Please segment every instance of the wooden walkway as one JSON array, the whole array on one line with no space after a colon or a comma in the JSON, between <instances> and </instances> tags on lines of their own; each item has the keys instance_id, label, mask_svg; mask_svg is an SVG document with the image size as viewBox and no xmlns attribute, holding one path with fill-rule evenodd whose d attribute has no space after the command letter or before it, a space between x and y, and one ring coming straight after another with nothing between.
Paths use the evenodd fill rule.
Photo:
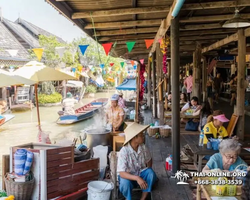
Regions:
<instances>
[{"instance_id":1,"label":"wooden walkway","mask_svg":"<svg viewBox=\"0 0 250 200\"><path fill-rule=\"evenodd\" d=\"M146 143L150 150L152 155L153 161L153 168L156 173L159 180L155 186L151 194L151 199L154 200L193 200L194 198L192 191L189 185L177 185L177 179L171 178L171 174L166 171L165 166L166 159L168 155L172 153L171 137L167 138L160 138L158 139L151 137L146 136ZM199 132L188 132L181 128L181 147L182 147L188 143L194 143L198 142ZM144 124L151 124L154 120L151 115L150 111L144 112Z\"/></svg>"}]
</instances>

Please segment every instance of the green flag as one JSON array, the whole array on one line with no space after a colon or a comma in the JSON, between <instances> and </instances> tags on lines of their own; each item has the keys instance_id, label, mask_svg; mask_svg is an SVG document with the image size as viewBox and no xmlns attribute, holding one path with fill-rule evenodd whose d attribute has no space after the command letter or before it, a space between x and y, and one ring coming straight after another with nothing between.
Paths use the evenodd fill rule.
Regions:
<instances>
[{"instance_id":1,"label":"green flag","mask_svg":"<svg viewBox=\"0 0 250 200\"><path fill-rule=\"evenodd\" d=\"M126 62L120 62L121 67L123 68L123 67L125 63Z\"/></svg>"},{"instance_id":2,"label":"green flag","mask_svg":"<svg viewBox=\"0 0 250 200\"><path fill-rule=\"evenodd\" d=\"M134 41L132 42L126 42L127 47L129 52L131 52L136 42Z\"/></svg>"}]
</instances>

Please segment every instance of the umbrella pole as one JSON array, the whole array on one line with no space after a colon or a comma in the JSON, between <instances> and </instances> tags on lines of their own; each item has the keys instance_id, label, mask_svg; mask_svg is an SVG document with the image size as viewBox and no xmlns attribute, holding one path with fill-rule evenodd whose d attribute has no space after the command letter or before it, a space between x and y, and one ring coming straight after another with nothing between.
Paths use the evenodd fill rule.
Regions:
<instances>
[{"instance_id":1,"label":"umbrella pole","mask_svg":"<svg viewBox=\"0 0 250 200\"><path fill-rule=\"evenodd\" d=\"M38 124L39 130L41 130L40 117L39 109L38 98L37 87L38 89L38 84L35 84L35 94L36 104L37 112Z\"/></svg>"}]
</instances>

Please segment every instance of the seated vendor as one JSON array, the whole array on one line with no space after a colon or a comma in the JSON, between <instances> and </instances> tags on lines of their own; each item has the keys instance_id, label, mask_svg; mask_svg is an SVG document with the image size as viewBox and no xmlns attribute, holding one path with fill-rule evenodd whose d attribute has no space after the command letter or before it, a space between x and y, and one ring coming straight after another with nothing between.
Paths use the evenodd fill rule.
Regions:
<instances>
[{"instance_id":1,"label":"seated vendor","mask_svg":"<svg viewBox=\"0 0 250 200\"><path fill-rule=\"evenodd\" d=\"M204 126L203 130L204 130L205 137L204 138L204 144L208 144L207 143L210 138L218 138L218 136L222 136L223 140L224 139L228 138L228 134L227 131L223 125L224 122L228 122L229 121L225 116L222 111L218 110L217 110L213 112L213 115L208 117L207 121L208 123Z\"/></svg>"},{"instance_id":2,"label":"seated vendor","mask_svg":"<svg viewBox=\"0 0 250 200\"><path fill-rule=\"evenodd\" d=\"M123 131L124 129L124 124L125 126L124 119L124 113L125 115L123 108L121 108L118 104L119 95L117 94L113 94L111 98L111 106L107 109L106 113L106 117L107 123L112 125L113 131Z\"/></svg>"},{"instance_id":3,"label":"seated vendor","mask_svg":"<svg viewBox=\"0 0 250 200\"><path fill-rule=\"evenodd\" d=\"M78 101L74 99L71 93L69 91L66 95L66 97L62 102L63 109L64 113L64 115L75 115L75 111L74 106Z\"/></svg>"},{"instance_id":4,"label":"seated vendor","mask_svg":"<svg viewBox=\"0 0 250 200\"><path fill-rule=\"evenodd\" d=\"M237 166L241 164L243 164L247 165L239 156L241 148L241 146L239 142L233 139L225 139L224 141L223 139L219 146L219 153L217 153L212 156L211 157L202 171L205 172L209 172L209 171L214 169L218 169L222 171L234 171ZM236 169L243 170L247 168L243 166ZM249 166L247 169L249 170Z\"/></svg>"},{"instance_id":5,"label":"seated vendor","mask_svg":"<svg viewBox=\"0 0 250 200\"><path fill-rule=\"evenodd\" d=\"M186 104L188 102L186 93L181 93L180 96L180 104L181 106Z\"/></svg>"},{"instance_id":6,"label":"seated vendor","mask_svg":"<svg viewBox=\"0 0 250 200\"><path fill-rule=\"evenodd\" d=\"M198 101L198 97L194 97L196 96L192 97L191 102L186 103L181 110L181 113L184 113L190 111L193 113L194 113L201 109L202 108L199 104Z\"/></svg>"},{"instance_id":7,"label":"seated vendor","mask_svg":"<svg viewBox=\"0 0 250 200\"><path fill-rule=\"evenodd\" d=\"M148 149L144 144L144 136L143 131L148 128L148 126L144 126L134 122L128 126L125 130L125 142L123 148L120 150L118 158L117 171L119 174L119 190L127 200L132 200L132 189L138 185L142 190L142 195L141 200L145 200L149 192L151 192L153 184L154 184L157 178L155 173L152 168L152 159L150 153Z\"/></svg>"}]
</instances>

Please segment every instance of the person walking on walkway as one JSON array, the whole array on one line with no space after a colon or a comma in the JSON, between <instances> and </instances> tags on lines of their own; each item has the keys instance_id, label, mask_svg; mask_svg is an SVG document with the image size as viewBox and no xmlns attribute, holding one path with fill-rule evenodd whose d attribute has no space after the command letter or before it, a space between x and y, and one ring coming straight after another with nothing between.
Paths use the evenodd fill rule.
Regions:
<instances>
[{"instance_id":1,"label":"person walking on walkway","mask_svg":"<svg viewBox=\"0 0 250 200\"><path fill-rule=\"evenodd\" d=\"M207 89L207 93L208 101L210 105L211 109L213 109L213 85L214 83L211 76L209 76L206 84Z\"/></svg>"},{"instance_id":2,"label":"person walking on walkway","mask_svg":"<svg viewBox=\"0 0 250 200\"><path fill-rule=\"evenodd\" d=\"M152 158L150 154L149 150L144 144L144 136L143 132L150 126L148 125L141 125L135 122L131 124L124 130L125 134L125 140L124 145L120 151L118 158L117 171L119 174L118 178L119 180L119 190L127 200L132 200L132 189L137 186L138 186L142 189L142 193L141 200L145 200L149 192L151 192L153 184L156 182L157 178L155 173L152 168Z\"/></svg>"},{"instance_id":3,"label":"person walking on walkway","mask_svg":"<svg viewBox=\"0 0 250 200\"><path fill-rule=\"evenodd\" d=\"M234 73L234 75L232 75L230 83L231 98L230 104L231 106L234 105L234 101L236 100L237 83L237 77Z\"/></svg>"},{"instance_id":4,"label":"person walking on walkway","mask_svg":"<svg viewBox=\"0 0 250 200\"><path fill-rule=\"evenodd\" d=\"M215 102L216 103L218 104L218 98L221 91L223 80L221 77L221 74L219 73L217 73L217 75L214 79L214 88Z\"/></svg>"},{"instance_id":5,"label":"person walking on walkway","mask_svg":"<svg viewBox=\"0 0 250 200\"><path fill-rule=\"evenodd\" d=\"M192 91L193 81L193 71L191 70L189 70L189 76L185 79L184 84L187 90L188 100L189 102L190 100Z\"/></svg>"}]
</instances>

